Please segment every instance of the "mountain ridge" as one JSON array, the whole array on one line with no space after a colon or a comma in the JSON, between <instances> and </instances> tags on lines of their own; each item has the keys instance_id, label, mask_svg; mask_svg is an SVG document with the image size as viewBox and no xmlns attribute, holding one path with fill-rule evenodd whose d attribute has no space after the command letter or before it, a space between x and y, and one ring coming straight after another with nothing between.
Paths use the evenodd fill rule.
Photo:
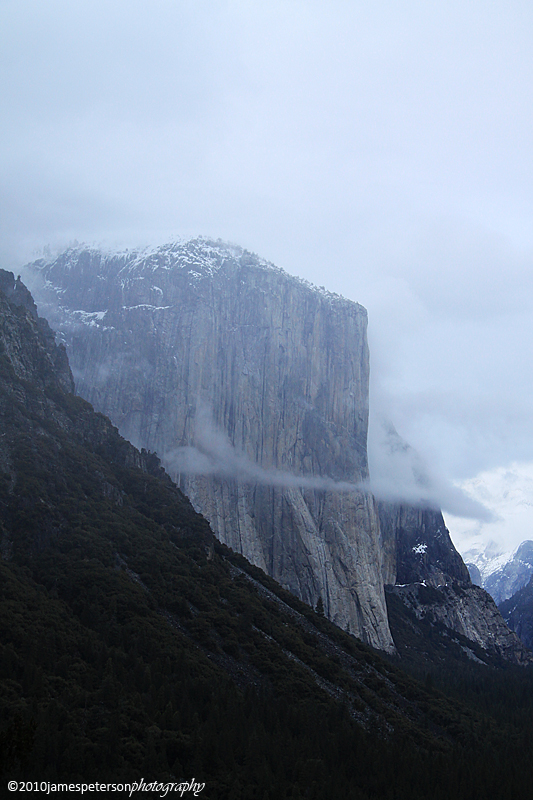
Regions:
<instances>
[{"instance_id":1,"label":"mountain ridge","mask_svg":"<svg viewBox=\"0 0 533 800\"><path fill-rule=\"evenodd\" d=\"M393 651L383 584L422 581L441 588L443 606L450 602L444 585L471 582L438 511L377 502L368 492L317 491L316 485L282 487L268 484L269 471L316 479L324 476L357 485L368 480L366 437L368 414L368 348L366 340L367 313L360 305L309 286L246 251L207 239L157 247L145 260L138 253L112 256L78 247L51 261L40 260L27 270L41 277L40 303L47 302L67 346L79 391L115 422L130 441L161 454L163 462L197 508L210 520L218 537L266 571L314 607L320 597L328 617L380 649ZM469 634L489 647L499 640L486 634L486 600L480 593L470 592ZM212 463L248 468L244 479L209 473ZM501 645L509 653L507 628L501 619ZM444 617L466 630L451 607ZM517 660L525 657L517 643ZM191 471L191 458L199 468Z\"/></svg>"},{"instance_id":2,"label":"mountain ridge","mask_svg":"<svg viewBox=\"0 0 533 800\"><path fill-rule=\"evenodd\" d=\"M464 554L470 572L475 574L476 582L489 592L498 606L509 599L529 582L533 571L533 542L525 539L514 551L501 553L497 551L495 555L490 555L491 545L483 550L471 549Z\"/></svg>"}]
</instances>

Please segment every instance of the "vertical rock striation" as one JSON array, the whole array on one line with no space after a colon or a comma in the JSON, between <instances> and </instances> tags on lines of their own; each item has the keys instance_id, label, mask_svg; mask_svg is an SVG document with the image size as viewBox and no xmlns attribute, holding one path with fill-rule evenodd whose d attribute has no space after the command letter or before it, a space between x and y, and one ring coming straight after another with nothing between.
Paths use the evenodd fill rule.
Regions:
<instances>
[{"instance_id":1,"label":"vertical rock striation","mask_svg":"<svg viewBox=\"0 0 533 800\"><path fill-rule=\"evenodd\" d=\"M78 392L112 420L136 447L158 452L167 471L209 521L217 536L314 607L320 598L330 619L379 649L394 651L385 600L384 583L405 603L494 652L522 664L529 659L517 638L507 629L490 597L471 585L468 573L450 538L439 510L375 500L368 490L367 437L369 365L365 308L299 280L240 248L202 239L164 246L150 252L105 253L81 247L69 250L52 261L38 261L28 267L41 311L51 320L66 344ZM28 301L10 277L7 288L24 303ZM391 447L408 448L392 430ZM425 593L431 588L431 609L425 609Z\"/></svg>"},{"instance_id":2,"label":"vertical rock striation","mask_svg":"<svg viewBox=\"0 0 533 800\"><path fill-rule=\"evenodd\" d=\"M209 521L218 537L314 606L320 596L331 620L380 649L393 650L384 597L379 526L374 499L362 486L368 478L367 440L369 360L366 335L367 312L359 305L306 284L241 249L203 240L164 246L150 253L111 255L81 248L70 250L52 262L37 261L31 268L44 282L34 286L43 311L64 336L78 392L112 420L134 445L159 452L166 469ZM351 484L351 491L331 486L334 481Z\"/></svg>"}]
</instances>

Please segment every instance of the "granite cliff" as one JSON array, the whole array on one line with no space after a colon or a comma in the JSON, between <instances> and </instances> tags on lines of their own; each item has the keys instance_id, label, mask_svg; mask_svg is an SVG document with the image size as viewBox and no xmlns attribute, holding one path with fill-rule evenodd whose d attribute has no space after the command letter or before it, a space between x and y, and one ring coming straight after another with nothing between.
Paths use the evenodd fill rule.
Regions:
<instances>
[{"instance_id":1,"label":"granite cliff","mask_svg":"<svg viewBox=\"0 0 533 800\"><path fill-rule=\"evenodd\" d=\"M122 435L139 447L158 452L167 471L209 521L218 538L274 577L285 587L313 606L321 599L329 619L378 648L393 651L383 585L424 582L438 588L454 581L470 585L469 576L449 537L439 511L376 501L368 490L367 437L369 364L366 311L360 305L305 283L240 248L201 239L161 247L149 252L106 253L82 247L72 248L53 260L40 260L27 267L42 312L52 321L66 345L78 392L117 424ZM471 633L488 645L483 604L471 599ZM444 606L452 601L442 594ZM443 614L454 625L452 614Z\"/></svg>"},{"instance_id":2,"label":"granite cliff","mask_svg":"<svg viewBox=\"0 0 533 800\"><path fill-rule=\"evenodd\" d=\"M383 581L387 585L423 583L437 587L450 582L470 583L468 571L459 554L454 547L440 511L432 509L386 502L378 500L378 510L383 559Z\"/></svg>"},{"instance_id":3,"label":"granite cliff","mask_svg":"<svg viewBox=\"0 0 533 800\"><path fill-rule=\"evenodd\" d=\"M210 522L219 539L241 553L313 606L321 596L328 618L384 651L393 649L382 583L378 519L373 498L367 490L338 491L327 488L334 480L359 486L369 478L366 449L369 365L366 335L367 315L361 306L311 287L240 249L202 241L164 247L146 256L135 253L109 256L91 250L68 251L41 273L60 295L59 316L53 316L55 298L41 309L63 333L79 393L110 418L134 445L157 451L170 474Z\"/></svg>"},{"instance_id":4,"label":"granite cliff","mask_svg":"<svg viewBox=\"0 0 533 800\"><path fill-rule=\"evenodd\" d=\"M447 637L446 630L454 632L477 644L489 655L519 664L528 664L533 660L530 653L521 646L516 636L506 623L490 594L470 580L467 567L454 547L440 511L432 509L377 501L382 547L383 576L386 592L402 602L416 617ZM486 664L484 654L479 660Z\"/></svg>"}]
</instances>

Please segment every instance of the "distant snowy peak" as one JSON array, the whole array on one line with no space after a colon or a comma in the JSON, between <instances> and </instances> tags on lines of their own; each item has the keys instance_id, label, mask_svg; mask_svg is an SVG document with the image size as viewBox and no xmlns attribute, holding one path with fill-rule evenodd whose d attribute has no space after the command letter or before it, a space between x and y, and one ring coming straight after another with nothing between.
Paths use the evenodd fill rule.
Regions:
<instances>
[{"instance_id":1,"label":"distant snowy peak","mask_svg":"<svg viewBox=\"0 0 533 800\"><path fill-rule=\"evenodd\" d=\"M493 548L489 547L485 549L475 548L463 554L464 559L470 572L473 582L478 583L490 593L498 605L514 595L518 591L528 583L533 573L533 541L526 540L513 552L495 553ZM478 574L480 579L475 580Z\"/></svg>"},{"instance_id":2,"label":"distant snowy peak","mask_svg":"<svg viewBox=\"0 0 533 800\"><path fill-rule=\"evenodd\" d=\"M480 585L484 586L485 582L490 575L502 569L513 557L513 551L500 552L502 551L495 552L493 547L489 544L487 547L479 546L462 553L463 558L469 569L473 566L478 571L481 581Z\"/></svg>"}]
</instances>

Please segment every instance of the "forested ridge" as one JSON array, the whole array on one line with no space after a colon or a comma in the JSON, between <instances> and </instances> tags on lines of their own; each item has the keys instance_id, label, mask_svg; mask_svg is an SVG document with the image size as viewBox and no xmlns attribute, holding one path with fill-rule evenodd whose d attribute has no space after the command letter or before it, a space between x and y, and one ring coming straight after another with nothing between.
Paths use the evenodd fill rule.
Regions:
<instances>
[{"instance_id":1,"label":"forested ridge","mask_svg":"<svg viewBox=\"0 0 533 800\"><path fill-rule=\"evenodd\" d=\"M429 634L398 614L395 625L401 658L388 661L292 596L259 570L215 540L207 523L164 473L153 453L140 453L122 439L110 422L68 391L68 375L54 378L61 360L49 331L30 309L0 296L0 767L3 791L8 779L60 781L201 780L208 798L478 798L530 798L532 671L482 666L453 649L439 660L428 650L424 659L406 655L418 636L431 643ZM420 673L415 681L399 665Z\"/></svg>"}]
</instances>

